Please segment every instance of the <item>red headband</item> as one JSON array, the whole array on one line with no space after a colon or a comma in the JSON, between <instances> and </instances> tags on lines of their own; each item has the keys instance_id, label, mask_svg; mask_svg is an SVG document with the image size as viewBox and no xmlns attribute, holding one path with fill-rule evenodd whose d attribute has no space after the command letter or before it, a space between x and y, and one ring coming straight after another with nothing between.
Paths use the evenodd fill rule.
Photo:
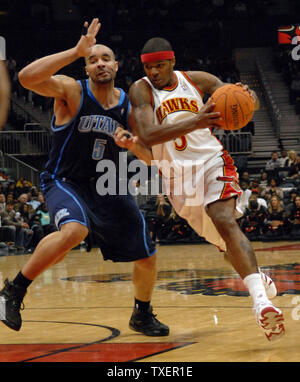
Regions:
<instances>
[{"instance_id":1,"label":"red headband","mask_svg":"<svg viewBox=\"0 0 300 382\"><path fill-rule=\"evenodd\" d=\"M142 64L143 63L152 62L156 61L163 60L171 59L175 57L174 52L175 51L160 51L158 52L142 54L141 57Z\"/></svg>"}]
</instances>

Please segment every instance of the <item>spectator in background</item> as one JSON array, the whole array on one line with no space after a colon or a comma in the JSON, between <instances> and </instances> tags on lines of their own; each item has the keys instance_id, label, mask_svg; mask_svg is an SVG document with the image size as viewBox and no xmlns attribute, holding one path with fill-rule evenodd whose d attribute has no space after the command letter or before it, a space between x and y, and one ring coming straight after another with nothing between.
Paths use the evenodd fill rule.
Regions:
<instances>
[{"instance_id":1,"label":"spectator in background","mask_svg":"<svg viewBox=\"0 0 300 382\"><path fill-rule=\"evenodd\" d=\"M28 204L25 203L20 206L19 211L15 213L17 220L21 222L22 227L24 231L23 249L28 248L31 240L32 238L33 232L30 227L29 222L30 224L30 217L29 208Z\"/></svg>"},{"instance_id":2,"label":"spectator in background","mask_svg":"<svg viewBox=\"0 0 300 382\"><path fill-rule=\"evenodd\" d=\"M271 154L271 159L267 161L265 168L266 173L267 171L268 176L271 176L277 178L278 176L278 171L280 167L280 162L279 157L277 151L273 151Z\"/></svg>"},{"instance_id":3,"label":"spectator in background","mask_svg":"<svg viewBox=\"0 0 300 382\"><path fill-rule=\"evenodd\" d=\"M290 167L292 163L293 164L296 164L297 162L297 158L298 156L295 150L289 150L288 155L288 160L289 158L287 166Z\"/></svg>"},{"instance_id":4,"label":"spectator in background","mask_svg":"<svg viewBox=\"0 0 300 382\"><path fill-rule=\"evenodd\" d=\"M155 203L152 208L146 211L146 220L149 231L153 241L155 241L157 237L161 240L160 233L160 229L162 228L162 224L166 222L168 219L171 211L171 207L169 203L165 198L163 194L158 194L156 198Z\"/></svg>"},{"instance_id":5,"label":"spectator in background","mask_svg":"<svg viewBox=\"0 0 300 382\"><path fill-rule=\"evenodd\" d=\"M263 189L268 186L268 173L265 171L263 171L261 175L261 177L259 183L259 187Z\"/></svg>"},{"instance_id":6,"label":"spectator in background","mask_svg":"<svg viewBox=\"0 0 300 382\"><path fill-rule=\"evenodd\" d=\"M268 207L269 207L271 198L272 196L272 195L269 191L267 192L266 192L264 196L264 200L266 201Z\"/></svg>"},{"instance_id":7,"label":"spectator in background","mask_svg":"<svg viewBox=\"0 0 300 382\"><path fill-rule=\"evenodd\" d=\"M32 187L32 183L29 181L25 179L24 178L22 191L23 193L27 193L31 192Z\"/></svg>"},{"instance_id":8,"label":"spectator in background","mask_svg":"<svg viewBox=\"0 0 300 382\"><path fill-rule=\"evenodd\" d=\"M0 196L0 212L5 210L6 202L6 197L4 193L1 193Z\"/></svg>"},{"instance_id":9,"label":"spectator in background","mask_svg":"<svg viewBox=\"0 0 300 382\"><path fill-rule=\"evenodd\" d=\"M250 184L250 180L249 173L248 171L244 171L241 176L240 179L240 183L244 181L248 183L249 184Z\"/></svg>"},{"instance_id":10,"label":"spectator in background","mask_svg":"<svg viewBox=\"0 0 300 382\"><path fill-rule=\"evenodd\" d=\"M259 196L259 191L257 189L253 189L252 192L251 196L252 200L256 200L258 204L259 207L262 206L267 209L268 205L267 201L263 198Z\"/></svg>"},{"instance_id":11,"label":"spectator in background","mask_svg":"<svg viewBox=\"0 0 300 382\"><path fill-rule=\"evenodd\" d=\"M28 198L28 197L27 193L24 193L20 195L18 199L18 202L16 203L14 208L16 212L20 211L20 207L21 209L24 204L27 204ZM30 204L29 206L28 204L28 209L29 215L33 214L35 211Z\"/></svg>"},{"instance_id":12,"label":"spectator in background","mask_svg":"<svg viewBox=\"0 0 300 382\"><path fill-rule=\"evenodd\" d=\"M29 228L30 215L29 214L28 208L28 204L25 203L21 205L18 211L19 213L18 217L19 216L23 224L24 222L24 228Z\"/></svg>"},{"instance_id":13,"label":"spectator in background","mask_svg":"<svg viewBox=\"0 0 300 382\"><path fill-rule=\"evenodd\" d=\"M184 219L177 214L173 207L172 208L170 215L170 232L167 237L167 241L172 242L187 242L193 236L194 232L185 219Z\"/></svg>"},{"instance_id":14,"label":"spectator in background","mask_svg":"<svg viewBox=\"0 0 300 382\"><path fill-rule=\"evenodd\" d=\"M15 238L16 230L14 226L12 225L8 225L6 220L7 214L5 210L6 208L0 210L0 250L6 249L10 251L14 251L16 250L15 245Z\"/></svg>"},{"instance_id":15,"label":"spectator in background","mask_svg":"<svg viewBox=\"0 0 300 382\"><path fill-rule=\"evenodd\" d=\"M292 210L293 209L296 196L298 196L298 192L297 189L292 189L289 193L288 197L284 198L283 201L287 215L288 219L290 217Z\"/></svg>"},{"instance_id":16,"label":"spectator in background","mask_svg":"<svg viewBox=\"0 0 300 382\"><path fill-rule=\"evenodd\" d=\"M16 185L16 187L18 195L21 193L20 190L21 189L23 188L23 183L24 179L25 178L21 177L17 180Z\"/></svg>"},{"instance_id":17,"label":"spectator in background","mask_svg":"<svg viewBox=\"0 0 300 382\"><path fill-rule=\"evenodd\" d=\"M51 233L57 231L56 227L55 225L51 223L50 215L47 208L46 203L42 202L40 205L36 210L34 214L31 217L30 222L30 226L33 232L33 237L30 243L31 249L34 249L41 240L49 233Z\"/></svg>"},{"instance_id":18,"label":"spectator in background","mask_svg":"<svg viewBox=\"0 0 300 382\"><path fill-rule=\"evenodd\" d=\"M245 212L247 207L248 207L249 198L250 198L252 192L251 191L249 188L249 186L248 182L243 180L243 181L240 182L240 186L243 191L243 193L239 199L238 202L238 207L243 211L241 212Z\"/></svg>"},{"instance_id":19,"label":"spectator in background","mask_svg":"<svg viewBox=\"0 0 300 382\"><path fill-rule=\"evenodd\" d=\"M27 193L28 199L27 204L31 206L33 210L35 210L39 207L41 203L38 199L39 192L36 186L33 186L28 194Z\"/></svg>"},{"instance_id":20,"label":"spectator in background","mask_svg":"<svg viewBox=\"0 0 300 382\"><path fill-rule=\"evenodd\" d=\"M24 224L18 215L14 210L14 204L10 202L6 204L6 209L0 213L1 216L2 226L8 226L13 231L12 238L9 244L9 250L16 250L14 249L24 250L25 245L25 241L30 237L30 232L26 230L28 226Z\"/></svg>"},{"instance_id":21,"label":"spectator in background","mask_svg":"<svg viewBox=\"0 0 300 382\"><path fill-rule=\"evenodd\" d=\"M300 157L297 156L293 162L292 161L288 168L288 175L286 179L293 182L294 183L298 183L299 174L300 168Z\"/></svg>"},{"instance_id":22,"label":"spectator in background","mask_svg":"<svg viewBox=\"0 0 300 382\"><path fill-rule=\"evenodd\" d=\"M287 221L286 212L282 206L281 208L280 198L276 195L272 195L269 206L267 218L268 222L268 228L265 234L266 238L277 240L282 239L285 233L285 230L287 226Z\"/></svg>"},{"instance_id":23,"label":"spectator in background","mask_svg":"<svg viewBox=\"0 0 300 382\"><path fill-rule=\"evenodd\" d=\"M296 196L291 209L289 217L289 221L291 225L291 229L290 234L293 239L300 239L300 196Z\"/></svg>"},{"instance_id":24,"label":"spectator in background","mask_svg":"<svg viewBox=\"0 0 300 382\"><path fill-rule=\"evenodd\" d=\"M40 215L40 223L43 230L43 235L45 236L57 230L55 225L51 223L51 220L49 212L47 208L46 203L42 203L39 210L35 213L38 215Z\"/></svg>"},{"instance_id":25,"label":"spectator in background","mask_svg":"<svg viewBox=\"0 0 300 382\"><path fill-rule=\"evenodd\" d=\"M275 178L271 178L267 187L261 192L261 195L263 198L268 191L271 195L277 195L283 201L284 193L282 188L277 186L277 179Z\"/></svg>"},{"instance_id":26,"label":"spectator in background","mask_svg":"<svg viewBox=\"0 0 300 382\"><path fill-rule=\"evenodd\" d=\"M257 190L258 194L261 195L261 191L262 192L264 188L260 186L260 178L257 178L253 179L250 183L249 189L250 188L253 192L253 190Z\"/></svg>"},{"instance_id":27,"label":"spectator in background","mask_svg":"<svg viewBox=\"0 0 300 382\"><path fill-rule=\"evenodd\" d=\"M6 199L6 203L10 202L11 203L16 204L17 202L15 198L14 197L13 193L8 193Z\"/></svg>"},{"instance_id":28,"label":"spectator in background","mask_svg":"<svg viewBox=\"0 0 300 382\"><path fill-rule=\"evenodd\" d=\"M44 196L42 192L38 192L38 195L37 200L40 204L36 209L37 210L39 210L41 205L42 204L46 202L45 201Z\"/></svg>"},{"instance_id":29,"label":"spectator in background","mask_svg":"<svg viewBox=\"0 0 300 382\"><path fill-rule=\"evenodd\" d=\"M133 183L134 191L133 195L137 205L140 207L141 206L145 203L147 202L147 189L145 185L141 185L140 181L138 180L134 180Z\"/></svg>"},{"instance_id":30,"label":"spectator in background","mask_svg":"<svg viewBox=\"0 0 300 382\"><path fill-rule=\"evenodd\" d=\"M287 152L285 149L282 149L281 151L281 155L279 159L280 163L280 167L288 167L289 159Z\"/></svg>"},{"instance_id":31,"label":"spectator in background","mask_svg":"<svg viewBox=\"0 0 300 382\"><path fill-rule=\"evenodd\" d=\"M266 224L265 224L268 213L266 208L263 206L258 204L257 199L254 195L249 198L249 203L246 209L243 217L240 224L242 230L248 238L250 240L260 240L262 236L266 230Z\"/></svg>"},{"instance_id":32,"label":"spectator in background","mask_svg":"<svg viewBox=\"0 0 300 382\"><path fill-rule=\"evenodd\" d=\"M168 225L170 215L172 208L169 202L168 202L163 194L159 194L157 197L156 204L156 209L154 218L150 227L150 234L152 234L152 240L156 240L157 237L160 241L160 239L164 239L168 235L164 235L164 233L168 233L169 231L169 223Z\"/></svg>"},{"instance_id":33,"label":"spectator in background","mask_svg":"<svg viewBox=\"0 0 300 382\"><path fill-rule=\"evenodd\" d=\"M31 186L32 188L32 184L31 182L27 180L22 177L20 177L17 182L16 185L16 187L18 195L23 194L30 192Z\"/></svg>"},{"instance_id":34,"label":"spectator in background","mask_svg":"<svg viewBox=\"0 0 300 382\"><path fill-rule=\"evenodd\" d=\"M4 171L0 171L0 181L7 181L9 179L7 175L6 175ZM2 184L1 185L3 188Z\"/></svg>"},{"instance_id":35,"label":"spectator in background","mask_svg":"<svg viewBox=\"0 0 300 382\"><path fill-rule=\"evenodd\" d=\"M16 187L16 183L14 182L9 182L7 187L5 191L6 196L7 198L8 194L12 194L13 196L13 200L17 200L18 196L18 193Z\"/></svg>"}]
</instances>

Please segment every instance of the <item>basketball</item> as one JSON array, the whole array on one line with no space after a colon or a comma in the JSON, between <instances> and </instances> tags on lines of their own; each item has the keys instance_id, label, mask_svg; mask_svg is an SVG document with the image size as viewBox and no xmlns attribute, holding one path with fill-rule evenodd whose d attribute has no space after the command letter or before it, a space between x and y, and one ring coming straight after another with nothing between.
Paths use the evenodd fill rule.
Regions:
<instances>
[{"instance_id":1,"label":"basketball","mask_svg":"<svg viewBox=\"0 0 300 382\"><path fill-rule=\"evenodd\" d=\"M211 96L209 102L214 102L216 105L213 112L219 111L221 114L222 121L216 123L216 126L220 127L225 130L236 130L240 129L248 124L252 118L254 111L254 101L247 90L243 89L240 85L229 84L221 87L216 90Z\"/></svg>"}]
</instances>

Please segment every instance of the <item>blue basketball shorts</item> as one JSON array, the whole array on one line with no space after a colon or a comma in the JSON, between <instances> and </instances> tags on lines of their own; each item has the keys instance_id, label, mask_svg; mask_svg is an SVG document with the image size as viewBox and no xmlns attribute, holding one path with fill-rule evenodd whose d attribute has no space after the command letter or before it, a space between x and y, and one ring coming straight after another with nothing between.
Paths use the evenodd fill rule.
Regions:
<instances>
[{"instance_id":1,"label":"blue basketball shorts","mask_svg":"<svg viewBox=\"0 0 300 382\"><path fill-rule=\"evenodd\" d=\"M155 245L150 236L143 216L131 195L109 195L101 196L97 193L95 181L90 181L79 183L64 179L52 179L51 174L44 172L41 175L41 184L46 203L52 220L56 225L59 230L63 224L71 222L77 222L87 227L93 243L98 245L102 253L104 260L111 260L115 262L128 262L146 258L155 254L156 250Z\"/></svg>"}]
</instances>

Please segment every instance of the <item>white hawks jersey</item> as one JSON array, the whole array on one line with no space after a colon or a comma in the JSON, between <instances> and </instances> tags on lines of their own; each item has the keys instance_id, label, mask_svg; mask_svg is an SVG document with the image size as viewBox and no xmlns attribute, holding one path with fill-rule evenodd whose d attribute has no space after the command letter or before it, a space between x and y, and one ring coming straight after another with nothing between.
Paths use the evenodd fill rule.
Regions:
<instances>
[{"instance_id":1,"label":"white hawks jersey","mask_svg":"<svg viewBox=\"0 0 300 382\"><path fill-rule=\"evenodd\" d=\"M166 87L161 90L155 88L147 77L142 78L146 82L151 90L155 117L155 122L164 128L164 125L176 123L182 119L198 113L203 105L202 97L203 93L184 71L174 71L175 79L175 84L170 87ZM210 128L198 129L174 140L152 146L153 155L155 160L182 161L182 160L206 162L223 154L223 147L216 137L212 135Z\"/></svg>"},{"instance_id":2,"label":"white hawks jersey","mask_svg":"<svg viewBox=\"0 0 300 382\"><path fill-rule=\"evenodd\" d=\"M210 128L193 130L194 131L174 140L152 146L152 150L155 161L160 163L159 168L162 174L164 190L176 212L182 217L187 220L191 227L201 236L222 250L226 250L226 245L206 212L206 206L215 201L241 195L241 191L236 184L238 177L233 161L216 137L212 135ZM155 88L147 77L142 78L147 83L152 95L152 104L154 109L155 121L162 129L166 125L170 125L199 112L203 104L202 98L203 93L184 71L175 71L176 82L173 86L159 90ZM170 169L165 162L174 164L175 172L171 176ZM179 168L184 168L184 173L189 176L183 178ZM200 163L199 167L194 171L193 163ZM237 211L237 218L241 213Z\"/></svg>"}]
</instances>

